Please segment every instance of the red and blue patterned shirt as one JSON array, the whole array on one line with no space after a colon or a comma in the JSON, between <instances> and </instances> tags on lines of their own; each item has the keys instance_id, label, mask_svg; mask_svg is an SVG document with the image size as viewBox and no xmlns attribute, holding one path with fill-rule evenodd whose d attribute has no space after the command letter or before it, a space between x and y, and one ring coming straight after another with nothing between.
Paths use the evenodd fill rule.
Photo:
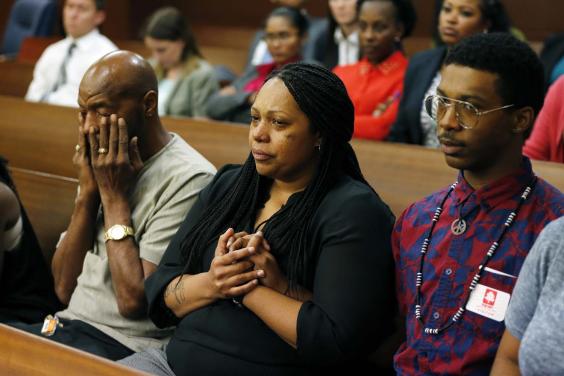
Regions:
<instances>
[{"instance_id":1,"label":"red and blue patterned shirt","mask_svg":"<svg viewBox=\"0 0 564 376\"><path fill-rule=\"evenodd\" d=\"M509 214L516 209L523 191L531 182L534 176L529 159L525 158L520 170L495 182L476 190L466 182L461 171L458 178L459 182L446 200L439 220L434 229L423 267L423 280L421 288L421 303L422 317L425 327L438 328L449 322L467 297L471 281L490 246L498 237ZM410 206L397 221L392 237L392 243L396 267L397 294L401 313L406 319L406 342L401 345L394 358L394 366L398 375L449 374L489 374L505 326L503 321L499 322L467 310L459 321L438 335L425 334L423 325L416 319L414 313L416 289L415 284L421 256L421 245L429 230L434 212L450 189L446 188ZM538 177L534 187L483 273L479 284L511 294L522 264L537 236L546 224L564 214L564 196L560 191ZM466 231L460 235L454 235L451 231L451 223L461 216L468 224Z\"/></svg>"}]
</instances>

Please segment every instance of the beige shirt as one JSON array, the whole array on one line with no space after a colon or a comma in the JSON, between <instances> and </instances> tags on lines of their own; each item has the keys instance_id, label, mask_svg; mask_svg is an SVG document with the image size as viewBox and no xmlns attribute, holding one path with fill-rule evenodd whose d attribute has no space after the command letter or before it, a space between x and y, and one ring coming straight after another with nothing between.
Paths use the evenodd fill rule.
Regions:
<instances>
[{"instance_id":1,"label":"beige shirt","mask_svg":"<svg viewBox=\"0 0 564 376\"><path fill-rule=\"evenodd\" d=\"M171 134L173 138L165 147L147 161L139 175L129 200L132 210L131 217L141 258L158 265L171 239L197 199L199 191L210 182L215 172L214 166L176 134ZM61 318L81 320L95 327L134 351L140 351L147 348L161 348L167 341L173 329L158 329L149 318L134 320L128 319L120 315L114 290L105 245L103 215L100 210L97 221L95 242L92 249L87 252L81 273L67 309L56 314Z\"/></svg>"}]
</instances>

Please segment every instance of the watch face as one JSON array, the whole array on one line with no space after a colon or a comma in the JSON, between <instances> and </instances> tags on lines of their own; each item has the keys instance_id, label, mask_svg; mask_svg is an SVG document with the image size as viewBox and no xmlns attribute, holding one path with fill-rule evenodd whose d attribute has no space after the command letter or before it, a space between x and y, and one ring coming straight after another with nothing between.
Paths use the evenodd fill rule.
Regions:
<instances>
[{"instance_id":1,"label":"watch face","mask_svg":"<svg viewBox=\"0 0 564 376\"><path fill-rule=\"evenodd\" d=\"M126 234L124 228L121 226L112 226L114 227L110 228L109 232L112 239L117 240L124 238Z\"/></svg>"}]
</instances>

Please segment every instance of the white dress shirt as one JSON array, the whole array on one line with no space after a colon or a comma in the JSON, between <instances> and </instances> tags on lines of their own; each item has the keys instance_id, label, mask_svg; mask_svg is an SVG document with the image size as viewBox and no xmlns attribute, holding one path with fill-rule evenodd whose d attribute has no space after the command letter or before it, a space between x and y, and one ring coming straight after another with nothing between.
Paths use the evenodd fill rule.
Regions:
<instances>
[{"instance_id":1,"label":"white dress shirt","mask_svg":"<svg viewBox=\"0 0 564 376\"><path fill-rule=\"evenodd\" d=\"M251 64L255 66L271 63L273 60L268 48L267 43L263 40L259 40L256 46L251 60Z\"/></svg>"},{"instance_id":2,"label":"white dress shirt","mask_svg":"<svg viewBox=\"0 0 564 376\"><path fill-rule=\"evenodd\" d=\"M345 37L339 27L336 27L334 34L334 40L338 47L339 53L338 66L353 64L357 62L359 58L359 50L360 46L359 41L359 35L358 30L352 33Z\"/></svg>"},{"instance_id":3,"label":"white dress shirt","mask_svg":"<svg viewBox=\"0 0 564 376\"><path fill-rule=\"evenodd\" d=\"M35 102L42 101L52 104L77 107L77 101L79 85L84 74L91 65L106 54L118 48L106 37L100 34L96 28L89 33L77 39L68 36L64 39L47 47L35 65L33 79L25 96L26 100ZM76 45L66 67L66 82L51 93L58 78L61 66L73 41Z\"/></svg>"},{"instance_id":4,"label":"white dress shirt","mask_svg":"<svg viewBox=\"0 0 564 376\"><path fill-rule=\"evenodd\" d=\"M437 134L437 123L430 117L426 111L424 102L420 113L421 121L421 125L423 132L423 145L430 148L440 148L440 143ZM429 96L437 94L437 89L440 83L441 79L441 75L439 70L435 76L432 81L430 86L426 92L423 100Z\"/></svg>"},{"instance_id":5,"label":"white dress shirt","mask_svg":"<svg viewBox=\"0 0 564 376\"><path fill-rule=\"evenodd\" d=\"M168 103L173 92L175 88L177 81L176 79L161 79L158 83L158 114L161 116L165 116Z\"/></svg>"}]
</instances>

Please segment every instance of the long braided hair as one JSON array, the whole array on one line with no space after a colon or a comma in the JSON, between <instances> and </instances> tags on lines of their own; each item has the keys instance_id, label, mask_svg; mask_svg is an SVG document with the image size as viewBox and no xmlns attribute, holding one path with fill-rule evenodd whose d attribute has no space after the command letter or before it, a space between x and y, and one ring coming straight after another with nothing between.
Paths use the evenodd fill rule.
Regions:
<instances>
[{"instance_id":1,"label":"long braided hair","mask_svg":"<svg viewBox=\"0 0 564 376\"><path fill-rule=\"evenodd\" d=\"M355 154L349 143L354 130L354 107L341 80L327 69L318 65L303 63L287 64L267 77L266 81L275 78L282 80L300 108L309 119L311 131L321 134L320 160L317 171L307 187L295 200L289 200L285 206L268 220L263 232L292 288L299 284L305 286L312 286L314 267L310 261L315 255L310 246L310 228L313 216L327 193L332 187L338 177L344 174L369 186L362 174ZM207 208L200 221L181 243L182 254L186 263L185 272L193 274L201 271L202 258L207 247L216 242L220 234L230 227L240 231L249 220L254 219L259 199L269 187L271 182L269 178L260 176L257 172L254 160L251 153L240 171L234 187Z\"/></svg>"}]
</instances>

